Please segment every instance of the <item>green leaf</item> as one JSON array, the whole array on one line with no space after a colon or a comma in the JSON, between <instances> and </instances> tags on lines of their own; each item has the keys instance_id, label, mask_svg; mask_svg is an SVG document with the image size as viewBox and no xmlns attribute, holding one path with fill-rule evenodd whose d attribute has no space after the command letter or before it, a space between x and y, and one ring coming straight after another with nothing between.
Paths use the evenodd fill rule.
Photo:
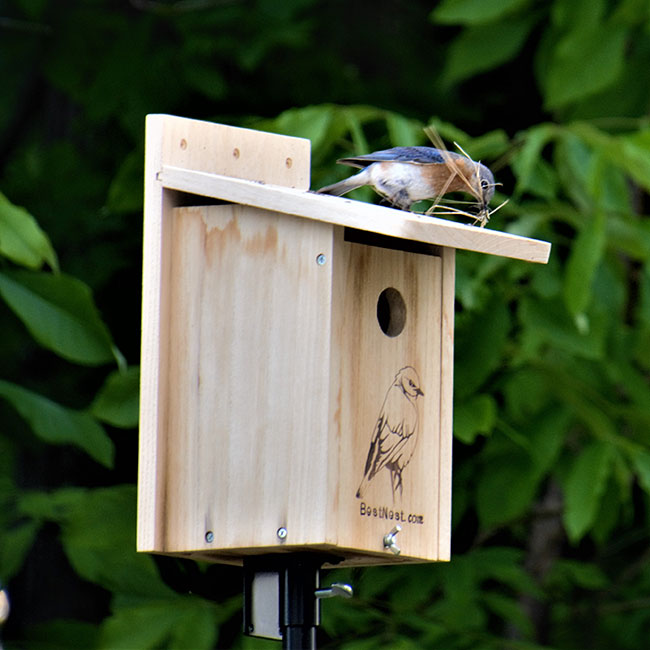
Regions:
<instances>
[{"instance_id":1,"label":"green leaf","mask_svg":"<svg viewBox=\"0 0 650 650\"><path fill-rule=\"evenodd\" d=\"M605 353L605 339L608 322L605 314L590 314L589 326L582 330L578 329L575 321L570 318L564 305L558 301L525 297L520 300L519 315L523 329L520 346L518 352L522 359L530 359L538 357L545 345L561 349L579 357L597 360L602 359Z\"/></svg>"},{"instance_id":2,"label":"green leaf","mask_svg":"<svg viewBox=\"0 0 650 650\"><path fill-rule=\"evenodd\" d=\"M121 357L113 345L109 331L101 319L92 298L90 288L81 281L67 275L20 271L0 271L0 294L17 316L21 319L36 341L64 358L81 364L99 365Z\"/></svg>"},{"instance_id":3,"label":"green leaf","mask_svg":"<svg viewBox=\"0 0 650 650\"><path fill-rule=\"evenodd\" d=\"M90 408L91 413L97 418L114 426L124 428L132 428L137 426L139 414L139 393L140 371L139 366L133 366L124 371L115 371L109 375L106 381L98 393Z\"/></svg>"},{"instance_id":4,"label":"green leaf","mask_svg":"<svg viewBox=\"0 0 650 650\"><path fill-rule=\"evenodd\" d=\"M587 446L574 461L564 487L565 491L565 509L563 515L565 527L569 538L574 543L579 541L593 525L612 467L613 454L609 444L601 441L594 441Z\"/></svg>"},{"instance_id":5,"label":"green leaf","mask_svg":"<svg viewBox=\"0 0 650 650\"><path fill-rule=\"evenodd\" d=\"M407 118L393 112L389 112L386 117L386 125L388 130L390 141L393 146L413 146L422 144L424 137L423 124L417 120Z\"/></svg>"},{"instance_id":6,"label":"green leaf","mask_svg":"<svg viewBox=\"0 0 650 650\"><path fill-rule=\"evenodd\" d=\"M465 24L470 25L490 22L520 8L530 4L529 0L492 0L488 3L484 0L444 0L431 14L432 21L444 24Z\"/></svg>"},{"instance_id":7,"label":"green leaf","mask_svg":"<svg viewBox=\"0 0 650 650\"><path fill-rule=\"evenodd\" d=\"M82 449L98 462L107 467L113 467L114 447L111 440L96 420L87 413L68 409L44 397L12 383L0 380L0 397L8 401L29 424L35 435L48 443L57 445L72 444Z\"/></svg>"},{"instance_id":8,"label":"green leaf","mask_svg":"<svg viewBox=\"0 0 650 650\"><path fill-rule=\"evenodd\" d=\"M92 489L66 488L46 494L38 494L31 502L26 499L22 510L42 513L42 517L55 521L61 528L61 539L67 558L77 573L85 579L106 588L123 597L120 602L115 601L115 606L144 599L163 600L175 597L175 593L161 579L151 556L136 552L136 487L132 485L117 485L106 488Z\"/></svg>"},{"instance_id":9,"label":"green leaf","mask_svg":"<svg viewBox=\"0 0 650 650\"><path fill-rule=\"evenodd\" d=\"M194 596L183 596L173 595L166 599L152 598L127 604L121 601L115 606L113 615L104 621L101 630L99 648L108 650L155 649L163 647L172 650L211 650L216 647L219 626L224 618L231 618L240 605L240 598L231 599L218 605Z\"/></svg>"},{"instance_id":10,"label":"green leaf","mask_svg":"<svg viewBox=\"0 0 650 650\"><path fill-rule=\"evenodd\" d=\"M179 602L165 600L158 602L150 602L128 608L119 609L103 623L98 648L109 650L132 650L136 648L144 650L166 647L165 641L169 639L176 627L182 622L184 614Z\"/></svg>"},{"instance_id":11,"label":"green leaf","mask_svg":"<svg viewBox=\"0 0 650 650\"><path fill-rule=\"evenodd\" d=\"M632 461L637 474L639 483L645 492L650 495L650 452L639 451L632 454Z\"/></svg>"},{"instance_id":12,"label":"green leaf","mask_svg":"<svg viewBox=\"0 0 650 650\"><path fill-rule=\"evenodd\" d=\"M551 124L543 124L530 128L523 136L523 144L517 155L513 161L512 167L517 179L514 195L519 196L525 191L531 187L531 180L540 161L542 151L549 141L558 136L558 126Z\"/></svg>"},{"instance_id":13,"label":"green leaf","mask_svg":"<svg viewBox=\"0 0 650 650\"><path fill-rule=\"evenodd\" d=\"M489 528L500 525L513 520L520 516L528 510L536 494L540 479L539 473L535 472L529 455L521 449L513 449L508 453L492 457L488 463L482 469L478 477L476 492L476 509L482 527Z\"/></svg>"},{"instance_id":14,"label":"green leaf","mask_svg":"<svg viewBox=\"0 0 650 650\"><path fill-rule=\"evenodd\" d=\"M503 348L507 341L511 323L509 311L506 305L500 300L495 300L485 305L484 309L479 312L471 314L472 318L457 329L456 342L456 360L454 377L455 395L460 399L475 392L502 363Z\"/></svg>"},{"instance_id":15,"label":"green leaf","mask_svg":"<svg viewBox=\"0 0 650 650\"><path fill-rule=\"evenodd\" d=\"M37 521L28 521L19 524L12 528L0 531L0 584L5 584L22 568L25 558L31 549L40 525Z\"/></svg>"},{"instance_id":16,"label":"green leaf","mask_svg":"<svg viewBox=\"0 0 650 650\"><path fill-rule=\"evenodd\" d=\"M578 586L584 589L593 590L602 589L607 587L610 581L607 577L597 565L580 562L574 560L562 559L558 559L550 570L544 580L545 586L552 587L559 587L566 589L567 585L571 587Z\"/></svg>"},{"instance_id":17,"label":"green leaf","mask_svg":"<svg viewBox=\"0 0 650 650\"><path fill-rule=\"evenodd\" d=\"M510 146L510 141L505 131L498 129L484 134L471 140L467 147L468 154L475 160L484 160L488 158L494 159L504 154Z\"/></svg>"},{"instance_id":18,"label":"green leaf","mask_svg":"<svg viewBox=\"0 0 650 650\"><path fill-rule=\"evenodd\" d=\"M0 192L0 254L6 257L17 264L33 269L40 269L46 262L53 270L58 270L58 261L49 239L39 226L34 218L23 208L14 205Z\"/></svg>"},{"instance_id":19,"label":"green leaf","mask_svg":"<svg viewBox=\"0 0 650 650\"><path fill-rule=\"evenodd\" d=\"M490 434L496 422L497 412L497 406L495 400L489 395L473 395L469 400L463 401L455 405L454 418L454 436L459 440L466 444L471 444L479 434Z\"/></svg>"},{"instance_id":20,"label":"green leaf","mask_svg":"<svg viewBox=\"0 0 650 650\"><path fill-rule=\"evenodd\" d=\"M622 138L621 138L619 151L607 151L611 156L621 160L627 173L647 191L650 192L650 129L645 128ZM615 145L620 144L616 141Z\"/></svg>"},{"instance_id":21,"label":"green leaf","mask_svg":"<svg viewBox=\"0 0 650 650\"><path fill-rule=\"evenodd\" d=\"M144 180L143 175L143 153L140 149L128 154L121 164L109 187L107 201L107 208L114 213L120 213L141 212L143 204L143 193L142 189Z\"/></svg>"},{"instance_id":22,"label":"green leaf","mask_svg":"<svg viewBox=\"0 0 650 650\"><path fill-rule=\"evenodd\" d=\"M549 200L554 199L558 192L559 183L557 174L555 169L541 157L534 161L532 168L527 175L525 190L531 194ZM512 164L512 168L516 176L520 177L520 159L515 159Z\"/></svg>"},{"instance_id":23,"label":"green leaf","mask_svg":"<svg viewBox=\"0 0 650 650\"><path fill-rule=\"evenodd\" d=\"M600 24L586 30L582 24L578 24L572 32L558 43L551 56L544 82L546 103L548 109L557 109L595 93L605 88L616 81L624 69L624 56L628 33L624 27L610 24Z\"/></svg>"},{"instance_id":24,"label":"green leaf","mask_svg":"<svg viewBox=\"0 0 650 650\"><path fill-rule=\"evenodd\" d=\"M586 189L588 172L592 157L592 150L578 135L563 129L554 149L554 159L560 181L567 194L583 209L587 209L592 205Z\"/></svg>"},{"instance_id":25,"label":"green leaf","mask_svg":"<svg viewBox=\"0 0 650 650\"><path fill-rule=\"evenodd\" d=\"M443 83L450 85L469 78L482 72L493 69L513 58L523 46L537 19L535 15L516 16L509 20L485 25L468 27L452 42L449 48L447 61L443 73Z\"/></svg>"},{"instance_id":26,"label":"green leaf","mask_svg":"<svg viewBox=\"0 0 650 650\"><path fill-rule=\"evenodd\" d=\"M492 592L486 592L482 594L481 600L486 604L487 608L505 622L509 623L529 637L533 635L533 629L531 621L524 612L521 603L514 599L503 595Z\"/></svg>"},{"instance_id":27,"label":"green leaf","mask_svg":"<svg viewBox=\"0 0 650 650\"><path fill-rule=\"evenodd\" d=\"M563 445L569 433L573 418L572 414L569 409L561 405L557 405L552 409L546 410L536 416L535 421L531 423L527 433L530 441L530 451L536 472L542 475L551 470L559 455Z\"/></svg>"},{"instance_id":28,"label":"green leaf","mask_svg":"<svg viewBox=\"0 0 650 650\"><path fill-rule=\"evenodd\" d=\"M34 650L69 650L73 648L96 648L99 632L97 624L73 620L49 620L49 621L29 626L25 631L25 647Z\"/></svg>"},{"instance_id":29,"label":"green leaf","mask_svg":"<svg viewBox=\"0 0 650 650\"><path fill-rule=\"evenodd\" d=\"M290 109L282 113L275 119L257 123L256 128L298 137L306 138L310 140L314 149L324 146L329 138L332 122L336 114L336 108L328 105L321 105L302 108Z\"/></svg>"},{"instance_id":30,"label":"green leaf","mask_svg":"<svg viewBox=\"0 0 650 650\"><path fill-rule=\"evenodd\" d=\"M590 303L592 294L592 285L595 274L604 254L606 242L606 219L604 211L598 210L592 220L584 224L573 245L566 267L564 286L564 300L567 308L574 318L584 314Z\"/></svg>"}]
</instances>

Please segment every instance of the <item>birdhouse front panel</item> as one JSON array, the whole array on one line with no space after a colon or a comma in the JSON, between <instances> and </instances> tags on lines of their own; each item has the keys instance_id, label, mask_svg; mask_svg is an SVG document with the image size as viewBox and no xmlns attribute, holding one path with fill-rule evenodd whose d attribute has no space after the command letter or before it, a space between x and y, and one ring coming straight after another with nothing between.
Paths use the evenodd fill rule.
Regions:
<instances>
[{"instance_id":1,"label":"birdhouse front panel","mask_svg":"<svg viewBox=\"0 0 650 650\"><path fill-rule=\"evenodd\" d=\"M333 348L341 363L333 374L333 424L338 436L339 459L337 545L395 559L398 548L402 559L436 560L449 558L450 472L451 421L444 400L451 397L451 378L453 317L453 250L422 246L417 252L386 248L400 243L388 240L376 245L338 241L333 297ZM385 544L385 536L395 530L394 545Z\"/></svg>"}]
</instances>

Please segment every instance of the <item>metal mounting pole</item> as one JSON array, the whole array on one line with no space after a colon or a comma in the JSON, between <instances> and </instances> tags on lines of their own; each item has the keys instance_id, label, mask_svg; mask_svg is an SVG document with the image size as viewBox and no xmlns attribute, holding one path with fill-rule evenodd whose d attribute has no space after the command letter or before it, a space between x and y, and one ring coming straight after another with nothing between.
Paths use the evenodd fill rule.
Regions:
<instances>
[{"instance_id":1,"label":"metal mounting pole","mask_svg":"<svg viewBox=\"0 0 650 650\"><path fill-rule=\"evenodd\" d=\"M283 650L316 650L316 629L320 621L320 607L316 595L319 585L319 571L323 561L321 557L299 554L289 556L280 576L281 618L282 646Z\"/></svg>"},{"instance_id":2,"label":"metal mounting pole","mask_svg":"<svg viewBox=\"0 0 650 650\"><path fill-rule=\"evenodd\" d=\"M292 553L246 558L244 562L244 633L251 636L281 640L283 650L316 650L316 629L320 621L320 600L337 596L352 597L352 589L349 585L335 584L327 588L319 589L319 575L321 566L325 563L337 563L340 558L305 552Z\"/></svg>"}]
</instances>

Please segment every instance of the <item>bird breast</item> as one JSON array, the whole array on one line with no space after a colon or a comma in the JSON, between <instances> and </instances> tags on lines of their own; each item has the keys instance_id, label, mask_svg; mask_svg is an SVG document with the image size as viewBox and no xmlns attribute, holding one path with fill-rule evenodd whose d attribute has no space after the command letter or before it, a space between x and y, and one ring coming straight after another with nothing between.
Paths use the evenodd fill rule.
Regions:
<instances>
[{"instance_id":1,"label":"bird breast","mask_svg":"<svg viewBox=\"0 0 650 650\"><path fill-rule=\"evenodd\" d=\"M422 164L395 162L381 162L372 164L368 169L372 184L383 193L390 196L394 196L401 192L406 193L412 202L428 199L433 199L439 196L441 192L468 191L467 181L460 177L461 173L472 184L474 169L468 169L464 161L455 161L457 165L439 164Z\"/></svg>"}]
</instances>

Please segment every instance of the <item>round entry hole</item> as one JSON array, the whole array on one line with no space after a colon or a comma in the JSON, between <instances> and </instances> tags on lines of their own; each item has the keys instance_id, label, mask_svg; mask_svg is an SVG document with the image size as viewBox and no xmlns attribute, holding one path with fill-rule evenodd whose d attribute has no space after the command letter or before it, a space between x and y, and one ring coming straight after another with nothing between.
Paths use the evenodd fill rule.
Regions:
<instances>
[{"instance_id":1,"label":"round entry hole","mask_svg":"<svg viewBox=\"0 0 650 650\"><path fill-rule=\"evenodd\" d=\"M399 291L391 287L383 290L380 294L377 303L377 317L379 325L383 333L390 337L396 337L401 333L405 325L406 319L406 305L402 296Z\"/></svg>"}]
</instances>

